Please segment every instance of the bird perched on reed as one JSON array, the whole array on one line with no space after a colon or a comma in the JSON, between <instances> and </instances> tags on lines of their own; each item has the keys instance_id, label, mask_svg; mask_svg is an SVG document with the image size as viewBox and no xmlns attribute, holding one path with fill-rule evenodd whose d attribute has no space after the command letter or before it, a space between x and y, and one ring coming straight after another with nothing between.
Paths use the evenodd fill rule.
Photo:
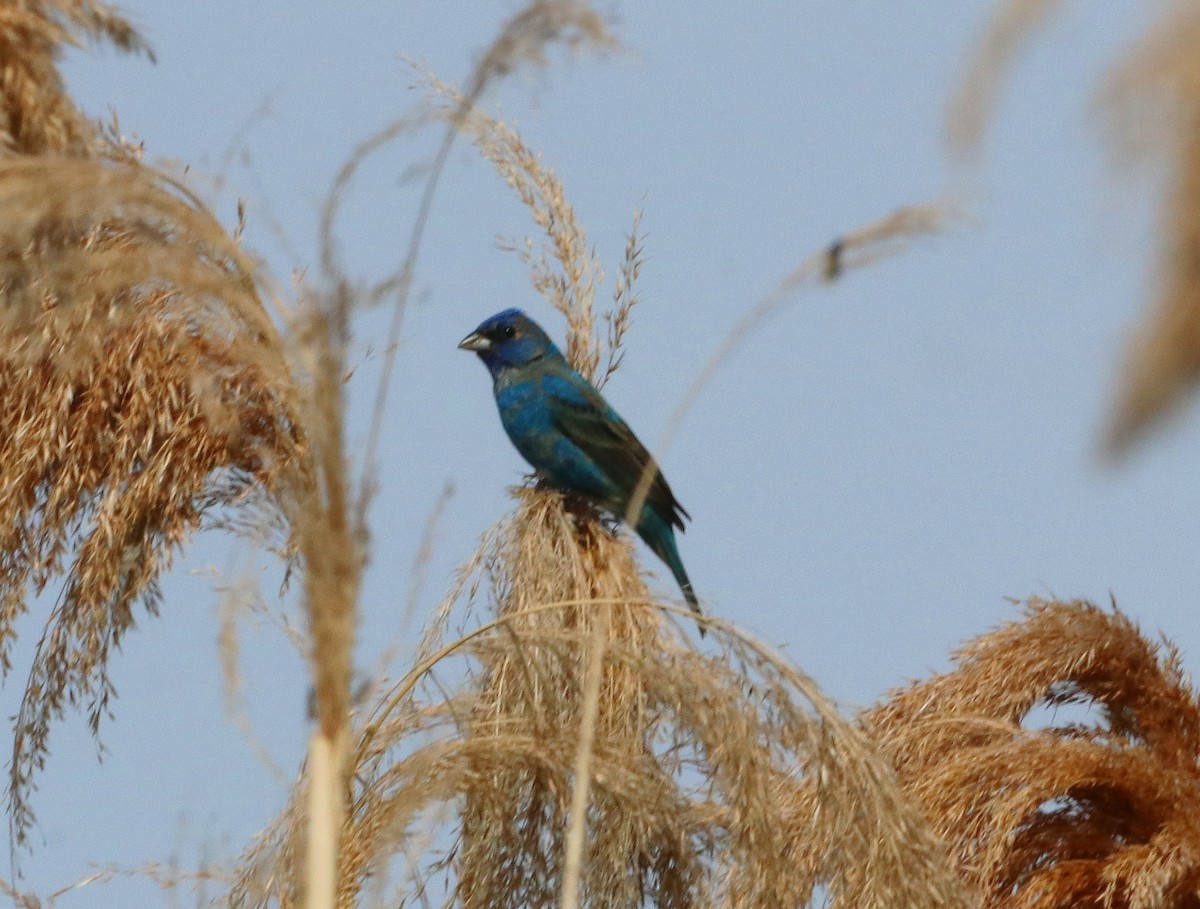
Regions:
<instances>
[{"instance_id":1,"label":"bird perched on reed","mask_svg":"<svg viewBox=\"0 0 1200 909\"><path fill-rule=\"evenodd\" d=\"M670 568L691 608L699 615L700 607L676 546L675 528L684 529L684 520L691 517L677 501L652 456L595 387L572 367L542 328L519 309L508 309L485 320L457 346L477 354L491 373L500 418L512 443L538 474L559 489L588 498L622 520L627 519L631 501L645 473L651 476L634 528L642 540Z\"/></svg>"}]
</instances>

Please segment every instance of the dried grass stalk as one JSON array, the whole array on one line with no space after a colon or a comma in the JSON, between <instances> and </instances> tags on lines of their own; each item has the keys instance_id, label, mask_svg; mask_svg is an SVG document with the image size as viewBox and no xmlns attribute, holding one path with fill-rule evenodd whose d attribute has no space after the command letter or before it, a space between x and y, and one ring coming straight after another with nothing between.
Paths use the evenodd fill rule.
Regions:
<instances>
[{"instance_id":1,"label":"dried grass stalk","mask_svg":"<svg viewBox=\"0 0 1200 909\"><path fill-rule=\"evenodd\" d=\"M435 878L447 872L445 902L471 907L539 907L559 904L587 699L588 665L601 659L580 875L582 904L592 906L798 906L822 883L840 906L966 906L941 853L862 734L847 723L806 678L760 645L714 619L714 636L725 641L725 653L710 657L692 649L648 594L627 540L614 535L587 509L554 493L520 488L518 513L490 533L441 612L414 668L357 727L338 905L348 907L383 893L382 877L399 866L400 890L409 899L432 898ZM232 904L292 906L304 802L300 796L248 854ZM440 638L456 596L472 599L484 579L496 603L497 619L447 645ZM448 688L444 676L466 673L462 682Z\"/></svg>"},{"instance_id":2,"label":"dried grass stalk","mask_svg":"<svg viewBox=\"0 0 1200 909\"><path fill-rule=\"evenodd\" d=\"M316 725L310 737L307 765L310 769L304 866L295 868L297 885L303 879L307 909L332 909L336 902L338 873L341 862L340 833L345 817L353 652L358 622L358 598L366 556L365 514L354 506L351 493L351 473L344 435L346 355L353 298L343 284L323 297L309 297L304 331L306 357L313 363L311 382L305 404L306 423L314 428L311 435L314 481L291 515L304 565L304 598Z\"/></svg>"},{"instance_id":3,"label":"dried grass stalk","mask_svg":"<svg viewBox=\"0 0 1200 909\"><path fill-rule=\"evenodd\" d=\"M740 317L716 350L697 371L690 386L673 413L656 451L660 454L670 443L703 390L755 330L780 311L803 288L838 280L847 272L870 265L906 250L915 239L943 231L955 213L942 204L924 203L899 208L878 219L842 235L827 246L808 256L769 293ZM631 504L631 510L648 491L651 477L644 476Z\"/></svg>"},{"instance_id":4,"label":"dried grass stalk","mask_svg":"<svg viewBox=\"0 0 1200 909\"><path fill-rule=\"evenodd\" d=\"M1093 907L1141 909L1196 906L1200 896L1200 701L1184 674L1178 654L1169 642L1148 642L1126 616L1085 603L1031 600L1022 622L1008 624L968 644L956 654L956 669L898 691L866 716L867 725L891 754L902 784L919 802L935 828L952 845L961 875L982 893L987 907ZM1036 728L1028 719L1035 708L1070 708L1089 707L1086 717Z\"/></svg>"}]
</instances>

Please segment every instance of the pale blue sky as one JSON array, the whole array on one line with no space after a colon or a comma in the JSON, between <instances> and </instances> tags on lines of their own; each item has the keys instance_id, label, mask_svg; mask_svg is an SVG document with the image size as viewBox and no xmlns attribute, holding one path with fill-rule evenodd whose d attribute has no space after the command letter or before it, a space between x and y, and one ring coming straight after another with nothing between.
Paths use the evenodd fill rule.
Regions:
<instances>
[{"instance_id":1,"label":"pale blue sky","mask_svg":"<svg viewBox=\"0 0 1200 909\"><path fill-rule=\"evenodd\" d=\"M1118 469L1101 468L1095 449L1125 336L1148 302L1155 181L1112 166L1088 101L1109 60L1133 39L1145 6L1128 0L1070 6L1029 48L1003 97L979 172L954 171L943 150L944 106L991 1L955 0L701 4L677 2L613 6L628 52L517 75L489 97L556 170L610 273L617 267L634 207L643 206L647 261L626 363L605 391L641 437L652 446L697 369L741 314L812 250L899 205L964 191L974 218L833 289L806 295L757 333L706 390L661 461L675 492L695 518L680 547L705 608L738 621L785 650L833 696L852 707L946 664L950 648L1016 614L1007 598L1051 594L1116 600L1151 633L1167 632L1193 667L1200 653L1195 607L1200 589L1195 465L1200 419L1162 431ZM96 115L113 106L152 156L179 159L227 180L213 206L231 224L238 194L250 200L249 240L280 276L314 262L316 214L335 170L356 142L417 102L405 56L424 61L445 79L459 82L516 2L422 3L156 4L141 0L124 4L156 49L158 65L105 52L71 54L65 68L79 102ZM222 711L215 594L203 566L233 564L235 546L213 538L192 549L169 586L163 614L128 637L113 671L121 695L101 766L78 716L59 725L36 803L45 841L26 862L27 885L44 893L87 873L90 861L128 865L238 850L278 809L286 791L260 764ZM530 232L525 213L490 168L463 145L451 157L417 272L418 294L406 326L385 433L383 485L373 518L375 557L364 593L363 665L395 636L419 536L444 483L454 483L419 612L435 604L482 531L510 508L505 491L526 469L501 432L484 369L454 344L485 315L520 304L558 336L562 324L529 287L522 264L493 241ZM340 229L347 260L357 273L376 278L396 268L411 221L415 190L397 178L432 147L428 136L375 157L353 189ZM304 668L275 630L244 634L248 703L256 729L289 775L298 767L306 734ZM63 906L158 898L138 882L120 882L63 897ZM367 360L355 380L351 438L361 443L378 359ZM273 240L262 202L287 232L292 254ZM359 321L360 340L382 338L378 315ZM3 694L11 713L25 668ZM676 588L643 549L668 596ZM29 646L42 616L22 626Z\"/></svg>"}]
</instances>

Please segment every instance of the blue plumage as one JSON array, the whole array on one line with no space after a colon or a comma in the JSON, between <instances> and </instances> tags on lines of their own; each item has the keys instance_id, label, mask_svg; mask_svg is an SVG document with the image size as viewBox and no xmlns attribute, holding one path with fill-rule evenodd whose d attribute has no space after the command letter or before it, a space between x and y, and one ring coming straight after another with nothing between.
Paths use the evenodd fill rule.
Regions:
<instances>
[{"instance_id":1,"label":"blue plumage","mask_svg":"<svg viewBox=\"0 0 1200 909\"><path fill-rule=\"evenodd\" d=\"M502 423L517 450L539 474L558 488L589 498L623 520L645 470L653 475L635 528L642 540L670 567L688 603L699 614L698 602L678 551L675 534L691 516L679 504L650 454L598 390L572 367L543 330L520 310L508 309L484 321L458 345L477 354L489 370Z\"/></svg>"}]
</instances>

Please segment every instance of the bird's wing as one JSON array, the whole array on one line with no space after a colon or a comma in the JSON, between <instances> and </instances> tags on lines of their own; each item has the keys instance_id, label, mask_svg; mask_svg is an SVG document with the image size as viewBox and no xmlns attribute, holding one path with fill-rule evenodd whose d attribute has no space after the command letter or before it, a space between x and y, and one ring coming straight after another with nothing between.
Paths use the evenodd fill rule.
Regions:
<instances>
[{"instance_id":1,"label":"bird's wing","mask_svg":"<svg viewBox=\"0 0 1200 909\"><path fill-rule=\"evenodd\" d=\"M645 500L647 505L677 527L683 529L683 520L690 517L684 508L679 504L653 458L627 425L595 389L580 376L551 376L544 378L544 387L551 402L553 419L558 429L588 456L623 493L625 501L613 503L620 508L627 504L649 464L653 475Z\"/></svg>"}]
</instances>

